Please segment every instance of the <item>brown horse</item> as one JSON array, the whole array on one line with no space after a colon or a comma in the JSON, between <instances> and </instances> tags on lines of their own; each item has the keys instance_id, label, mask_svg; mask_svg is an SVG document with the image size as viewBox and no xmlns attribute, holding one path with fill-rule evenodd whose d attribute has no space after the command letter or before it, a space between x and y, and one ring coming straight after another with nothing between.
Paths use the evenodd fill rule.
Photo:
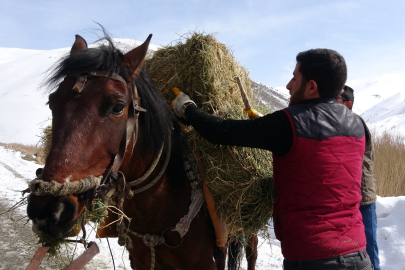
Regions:
<instances>
[{"instance_id":1,"label":"brown horse","mask_svg":"<svg viewBox=\"0 0 405 270\"><path fill-rule=\"evenodd\" d=\"M114 200L132 222L122 221L121 231L117 232L114 225L99 233L103 236L116 237L120 234L129 251L132 269L173 269L202 270L217 269L213 257L220 258L220 251L215 245L214 235L210 218L203 205L196 210L190 224L178 222L189 213L193 200L191 196L195 189L190 186L190 171L185 170L184 159L185 147L183 135L166 102L147 74L140 69L147 51L151 36L140 46L124 54L114 46L107 34L104 40L108 43L95 48L88 48L86 41L77 35L70 53L58 63L48 81L49 85L55 88L49 96L49 106L52 111L52 145L44 167L37 182L32 185L27 208L28 215L33 223L33 231L42 236L53 238L63 238L68 235L85 209L94 196L104 198L110 193L119 194ZM91 187L80 193L59 192L51 194L34 192L41 185L48 185L45 192L59 185L66 187L73 183L78 183L89 176L95 181ZM189 226L188 231L181 237L179 231L173 228L177 225ZM130 187L132 180L142 178L143 174L147 178ZM110 215L109 220L115 219L115 215ZM131 187L135 194L131 197Z\"/></svg>"}]
</instances>

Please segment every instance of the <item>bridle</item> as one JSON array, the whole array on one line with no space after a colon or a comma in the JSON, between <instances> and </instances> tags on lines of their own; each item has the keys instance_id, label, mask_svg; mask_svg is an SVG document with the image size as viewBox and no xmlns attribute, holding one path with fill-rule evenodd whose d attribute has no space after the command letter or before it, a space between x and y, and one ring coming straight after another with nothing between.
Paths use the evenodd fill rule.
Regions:
<instances>
[{"instance_id":1,"label":"bridle","mask_svg":"<svg viewBox=\"0 0 405 270\"><path fill-rule=\"evenodd\" d=\"M84 200L88 210L92 212L92 202L96 195L97 195L105 202L118 193L118 197L132 197L133 194L141 192L147 189L157 182L165 171L170 157L171 147L169 141L163 166L157 176L149 183L145 186L135 190L131 190L131 187L140 184L146 180L154 170L159 161L164 147L163 143L159 153L156 157L151 166L140 178L127 183L123 174L118 171L123 161L128 146L133 136L131 156L133 154L133 150L138 138L139 125L138 120L140 112L146 112L146 110L139 105L140 99L135 83L130 84L118 74L105 71L101 71L85 72L75 71L70 73L65 77L72 77L76 78L76 82L72 90L79 93L82 92L85 87L89 77L102 77L124 83L131 95L132 101L132 106L128 113L128 118L125 130L121 139L118 153L112 159L109 166L101 177L88 176L82 180L61 184L55 181L47 182L41 180L41 171L37 171L37 178L33 180L29 183L29 188L23 193L29 193L39 196L56 196L77 195ZM118 198L119 202L120 205L120 198Z\"/></svg>"},{"instance_id":2,"label":"bridle","mask_svg":"<svg viewBox=\"0 0 405 270\"><path fill-rule=\"evenodd\" d=\"M115 182L119 182L119 176L123 176L123 174L120 175L117 173L123 161L127 147L130 141L132 134L133 136L133 140L132 151L138 138L138 118L140 112L146 112L146 110L139 106L140 98L135 83L130 84L119 75L118 74L104 71L95 71L86 73L86 72L75 71L70 73L66 76L76 78L76 82L72 89L74 91L79 93L82 92L89 77L102 77L124 83L130 93L132 100L133 108L128 110L128 118L125 131L120 142L119 151L115 156L104 174L99 186L88 190L88 191L80 194L81 199L85 200L86 207L90 211L92 211L92 201L98 193L101 197L105 197L104 194L108 194L109 189L108 180Z\"/></svg>"}]
</instances>

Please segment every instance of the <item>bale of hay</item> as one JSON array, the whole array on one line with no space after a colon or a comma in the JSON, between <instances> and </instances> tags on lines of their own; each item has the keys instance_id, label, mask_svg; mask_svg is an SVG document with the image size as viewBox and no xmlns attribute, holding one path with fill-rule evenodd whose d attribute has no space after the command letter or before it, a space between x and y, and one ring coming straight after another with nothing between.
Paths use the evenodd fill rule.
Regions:
<instances>
[{"instance_id":1,"label":"bale of hay","mask_svg":"<svg viewBox=\"0 0 405 270\"><path fill-rule=\"evenodd\" d=\"M248 71L239 64L225 45L217 41L213 35L206 35L199 33L191 33L182 37L176 44L167 46L155 52L153 56L145 61L145 68L170 103L175 97L170 89L177 87L192 98L204 111L226 119L248 119L241 111L244 107L239 88L235 80L237 76L241 77L243 84L248 96L252 101L252 93ZM265 233L272 214L272 204L274 188L272 174L272 158L270 152L258 149L224 146L211 144L196 133L190 126L186 133L191 144L202 159L205 179L215 201L217 209L222 219L225 219L234 236L240 235L233 228L242 229L242 233L246 235L257 234L262 228ZM256 108L263 114L270 113L263 108Z\"/></svg>"},{"instance_id":2,"label":"bale of hay","mask_svg":"<svg viewBox=\"0 0 405 270\"><path fill-rule=\"evenodd\" d=\"M42 130L42 134L41 134L39 143L41 146L41 150L38 154L37 158L37 162L40 164L45 164L46 159L49 153L51 148L52 138L52 125L48 125Z\"/></svg>"}]
</instances>

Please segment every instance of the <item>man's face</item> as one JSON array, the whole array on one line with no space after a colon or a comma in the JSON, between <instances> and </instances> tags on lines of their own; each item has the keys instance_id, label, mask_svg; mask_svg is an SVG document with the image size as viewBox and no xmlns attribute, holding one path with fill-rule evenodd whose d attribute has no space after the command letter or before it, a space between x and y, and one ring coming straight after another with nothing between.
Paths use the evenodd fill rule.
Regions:
<instances>
[{"instance_id":1,"label":"man's face","mask_svg":"<svg viewBox=\"0 0 405 270\"><path fill-rule=\"evenodd\" d=\"M350 101L345 100L342 96L342 92L343 94L344 90L342 90L339 96L335 99L336 103L342 104L349 108L350 110L352 106L352 102Z\"/></svg>"},{"instance_id":2,"label":"man's face","mask_svg":"<svg viewBox=\"0 0 405 270\"><path fill-rule=\"evenodd\" d=\"M302 85L302 81L303 79L302 75L299 71L300 63L297 63L295 69L293 73L293 77L289 82L286 87L289 90L291 98L290 96L289 106L297 104L305 100L305 95L304 97L305 91L305 85Z\"/></svg>"}]
</instances>

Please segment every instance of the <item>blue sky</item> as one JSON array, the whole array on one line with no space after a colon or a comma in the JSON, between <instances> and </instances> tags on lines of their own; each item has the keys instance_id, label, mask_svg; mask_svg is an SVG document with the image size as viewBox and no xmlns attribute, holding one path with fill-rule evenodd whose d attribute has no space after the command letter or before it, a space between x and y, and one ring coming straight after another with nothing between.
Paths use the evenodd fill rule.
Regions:
<instances>
[{"instance_id":1,"label":"blue sky","mask_svg":"<svg viewBox=\"0 0 405 270\"><path fill-rule=\"evenodd\" d=\"M272 86L285 86L291 77L295 64L295 57L298 52L314 48L328 48L336 50L345 57L348 67L348 79L357 79L387 73L405 73L405 1L394 0L378 1L369 0L343 1L324 0L320 1L291 0L241 1L150 0L138 1L72 0L68 1L22 0L0 0L0 47L5 47L48 50L72 46L75 34L80 34L90 43L97 38L93 31L98 27L93 21L99 22L115 37L143 40L151 33L153 34L152 44L165 45L178 38L178 34L183 34L190 31L203 31L207 33L216 33L217 40L230 46L239 62L249 70L251 78L264 84Z\"/></svg>"}]
</instances>

